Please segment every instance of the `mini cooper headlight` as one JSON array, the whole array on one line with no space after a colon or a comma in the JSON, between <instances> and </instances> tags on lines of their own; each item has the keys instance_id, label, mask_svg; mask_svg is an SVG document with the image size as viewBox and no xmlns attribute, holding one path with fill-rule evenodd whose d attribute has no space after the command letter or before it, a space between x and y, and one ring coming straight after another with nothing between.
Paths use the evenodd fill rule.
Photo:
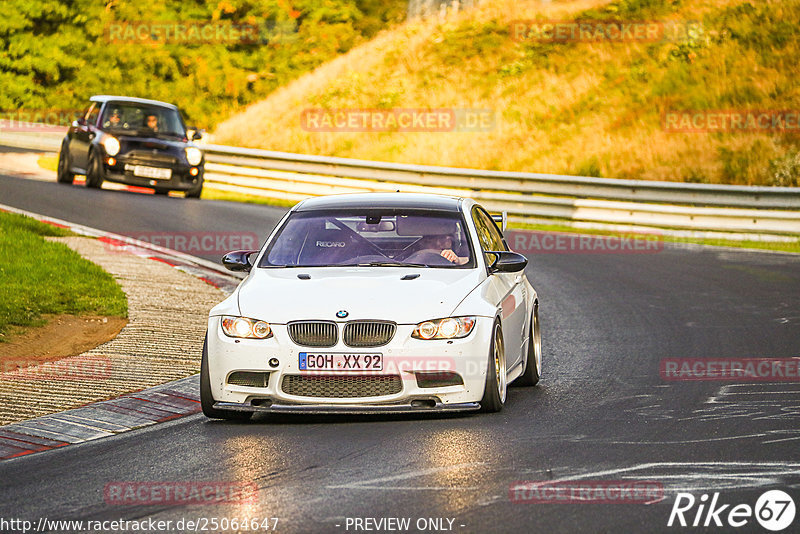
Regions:
<instances>
[{"instance_id":1,"label":"mini cooper headlight","mask_svg":"<svg viewBox=\"0 0 800 534\"><path fill-rule=\"evenodd\" d=\"M120 143L115 137L108 135L103 138L102 144L106 152L109 156L116 156L120 149Z\"/></svg>"},{"instance_id":2,"label":"mini cooper headlight","mask_svg":"<svg viewBox=\"0 0 800 534\"><path fill-rule=\"evenodd\" d=\"M427 321L421 323L416 326L412 334L413 338L428 340L433 339L446 339L463 338L470 334L476 322L476 318L471 316L463 317L452 317Z\"/></svg>"},{"instance_id":3,"label":"mini cooper headlight","mask_svg":"<svg viewBox=\"0 0 800 534\"><path fill-rule=\"evenodd\" d=\"M223 332L230 337L258 339L265 339L272 336L272 331L268 322L244 317L240 317L224 316L221 323Z\"/></svg>"},{"instance_id":4,"label":"mini cooper headlight","mask_svg":"<svg viewBox=\"0 0 800 534\"><path fill-rule=\"evenodd\" d=\"M186 147L185 150L187 160L190 165L197 165L201 162L202 158L202 154L201 150L195 147Z\"/></svg>"}]
</instances>

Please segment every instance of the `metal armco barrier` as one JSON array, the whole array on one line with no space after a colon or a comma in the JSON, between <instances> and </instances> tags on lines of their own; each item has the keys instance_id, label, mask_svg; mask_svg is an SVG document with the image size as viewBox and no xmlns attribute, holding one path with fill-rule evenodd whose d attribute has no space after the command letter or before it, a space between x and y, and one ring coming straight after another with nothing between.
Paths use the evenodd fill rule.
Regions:
<instances>
[{"instance_id":1,"label":"metal armco barrier","mask_svg":"<svg viewBox=\"0 0 800 534\"><path fill-rule=\"evenodd\" d=\"M424 191L473 197L491 210L506 211L513 216L683 229L764 234L800 234L800 188L780 187L759 187L612 179L516 172L494 171L379 162L333 157L306 155L218 145L203 145L207 157L205 180L212 188L259 196L295 200L319 195L350 192L394 191ZM63 134L44 133L37 135L0 132L0 144L45 150L58 150Z\"/></svg>"},{"instance_id":2,"label":"metal armco barrier","mask_svg":"<svg viewBox=\"0 0 800 534\"><path fill-rule=\"evenodd\" d=\"M377 191L426 191L467 196L480 201L490 210L504 211L517 216L683 229L776 234L800 234L800 188L776 187L757 187L609 179L514 172L492 171L378 162L333 157L315 156L206 144L206 179L217 187L231 191L296 200L310 196L335 193Z\"/></svg>"}]
</instances>

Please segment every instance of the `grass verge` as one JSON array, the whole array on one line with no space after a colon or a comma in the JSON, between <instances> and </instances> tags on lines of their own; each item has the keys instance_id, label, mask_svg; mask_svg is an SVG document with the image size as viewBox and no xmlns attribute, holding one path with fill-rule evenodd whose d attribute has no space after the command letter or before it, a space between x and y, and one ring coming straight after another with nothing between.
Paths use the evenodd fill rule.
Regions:
<instances>
[{"instance_id":1,"label":"grass verge","mask_svg":"<svg viewBox=\"0 0 800 534\"><path fill-rule=\"evenodd\" d=\"M37 161L38 166L43 169L55 172L57 171L58 160L58 156L40 156Z\"/></svg>"},{"instance_id":2,"label":"grass verge","mask_svg":"<svg viewBox=\"0 0 800 534\"><path fill-rule=\"evenodd\" d=\"M291 208L299 202L297 201L258 196L218 190L205 186L200 199L211 200L219 200L269 205L280 207Z\"/></svg>"},{"instance_id":3,"label":"grass verge","mask_svg":"<svg viewBox=\"0 0 800 534\"><path fill-rule=\"evenodd\" d=\"M42 317L46 314L65 314L127 317L127 300L125 294L110 274L82 257L65 245L44 240L44 236L64 236L73 235L69 231L39 222L29 217L0 211L0 257L4 258L0 268L0 342L8 341L12 335L19 332L20 328L43 325L45 321Z\"/></svg>"}]
</instances>

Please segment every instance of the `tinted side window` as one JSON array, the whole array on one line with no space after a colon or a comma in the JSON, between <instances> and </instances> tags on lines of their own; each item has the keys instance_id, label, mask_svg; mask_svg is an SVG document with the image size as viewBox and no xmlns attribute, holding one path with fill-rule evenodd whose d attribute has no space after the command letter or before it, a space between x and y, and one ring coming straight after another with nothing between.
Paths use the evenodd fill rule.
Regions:
<instances>
[{"instance_id":1,"label":"tinted side window","mask_svg":"<svg viewBox=\"0 0 800 534\"><path fill-rule=\"evenodd\" d=\"M96 125L98 120L99 112L99 107L97 103L93 103L89 108L86 113L85 117L87 124L92 125Z\"/></svg>"},{"instance_id":2,"label":"tinted side window","mask_svg":"<svg viewBox=\"0 0 800 534\"><path fill-rule=\"evenodd\" d=\"M485 253L487 251L500 251L507 250L500 233L491 217L482 209L475 207L472 211L472 215L476 228L481 248L484 252L484 257L486 263L490 264L496 259L492 256Z\"/></svg>"},{"instance_id":3,"label":"tinted side window","mask_svg":"<svg viewBox=\"0 0 800 534\"><path fill-rule=\"evenodd\" d=\"M473 216L479 236L483 250L500 251L508 250L502 236L496 225L486 211L476 206L473 210Z\"/></svg>"},{"instance_id":4,"label":"tinted side window","mask_svg":"<svg viewBox=\"0 0 800 534\"><path fill-rule=\"evenodd\" d=\"M472 214L473 220L476 227L477 233L482 251L491 250L491 242L490 235L483 220L479 216L477 209L473 209Z\"/></svg>"}]
</instances>

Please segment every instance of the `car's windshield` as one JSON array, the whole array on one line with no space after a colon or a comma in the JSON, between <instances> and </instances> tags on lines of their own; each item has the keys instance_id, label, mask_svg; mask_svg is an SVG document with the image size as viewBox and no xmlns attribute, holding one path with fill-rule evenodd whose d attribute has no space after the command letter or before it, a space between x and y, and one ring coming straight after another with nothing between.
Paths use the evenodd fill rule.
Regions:
<instances>
[{"instance_id":1,"label":"car's windshield","mask_svg":"<svg viewBox=\"0 0 800 534\"><path fill-rule=\"evenodd\" d=\"M132 103L120 103L110 102L105 108L101 123L103 129L111 130L120 135L163 136L170 136L183 138L186 134L184 126L179 114L176 110L164 107Z\"/></svg>"},{"instance_id":2,"label":"car's windshield","mask_svg":"<svg viewBox=\"0 0 800 534\"><path fill-rule=\"evenodd\" d=\"M469 268L474 267L473 253L462 218L458 213L450 212L370 209L359 211L334 211L294 212L282 226L259 263L259 267L367 266L393 266Z\"/></svg>"}]
</instances>

